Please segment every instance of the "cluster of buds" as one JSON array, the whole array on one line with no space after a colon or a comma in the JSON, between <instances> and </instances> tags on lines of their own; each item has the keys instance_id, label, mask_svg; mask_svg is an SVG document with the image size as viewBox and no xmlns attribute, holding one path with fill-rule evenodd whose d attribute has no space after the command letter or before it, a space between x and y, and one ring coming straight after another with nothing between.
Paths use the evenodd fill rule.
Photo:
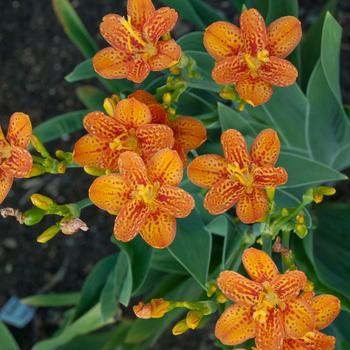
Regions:
<instances>
[{"instance_id":1,"label":"cluster of buds","mask_svg":"<svg viewBox=\"0 0 350 350\"><path fill-rule=\"evenodd\" d=\"M200 301L196 302L178 301L168 301L170 300L160 299L153 299L148 303L141 302L133 307L133 311L137 317L143 319L158 318L162 318L169 312L177 308L183 308L188 310L186 317L175 324L171 332L175 335L180 335L190 330L194 330L200 327L202 320L207 316L213 314L217 311L217 304L211 301Z\"/></svg>"},{"instance_id":2,"label":"cluster of buds","mask_svg":"<svg viewBox=\"0 0 350 350\"><path fill-rule=\"evenodd\" d=\"M73 160L72 153L61 150L57 150L55 153L56 158L52 157L44 145L38 137L32 134L31 140L31 144L36 151L41 155L39 156L33 156L33 164L32 169L27 176L27 178L35 177L46 173L55 174L65 174L66 170L69 165L73 164Z\"/></svg>"},{"instance_id":3,"label":"cluster of buds","mask_svg":"<svg viewBox=\"0 0 350 350\"><path fill-rule=\"evenodd\" d=\"M46 229L44 232L37 237L37 243L46 243L54 237L60 232L66 235L72 235L76 233L80 230L85 231L89 230L86 223L79 219L80 213L80 209L78 204L73 204L59 205L50 198L40 194L32 194L31 199L32 203L35 207L23 213L23 223L28 226L32 226L41 222L44 217L48 215L57 215L63 218L60 221Z\"/></svg>"},{"instance_id":4,"label":"cluster of buds","mask_svg":"<svg viewBox=\"0 0 350 350\"><path fill-rule=\"evenodd\" d=\"M226 99L224 100L232 101L237 103L237 107L239 111L243 111L245 109L246 103L243 99L241 99L234 86L230 85L228 85L223 87L219 94L221 98Z\"/></svg>"}]
</instances>

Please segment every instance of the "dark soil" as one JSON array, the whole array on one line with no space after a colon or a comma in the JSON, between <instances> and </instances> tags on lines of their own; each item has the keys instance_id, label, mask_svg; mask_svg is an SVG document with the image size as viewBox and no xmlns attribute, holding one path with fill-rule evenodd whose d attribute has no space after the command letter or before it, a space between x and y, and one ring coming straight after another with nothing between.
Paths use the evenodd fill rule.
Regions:
<instances>
[{"instance_id":1,"label":"dark soil","mask_svg":"<svg viewBox=\"0 0 350 350\"><path fill-rule=\"evenodd\" d=\"M0 0L0 124L4 127L10 114L16 111L23 111L30 114L34 125L58 114L83 108L75 95L76 85L69 84L62 79L84 58L65 36L53 13L50 1L26 0ZM0 221L0 308L10 296L24 297L43 291L66 292L79 290L86 276L97 261L116 250L110 242L113 218L101 212L96 215L96 209L89 208L83 212L83 218L90 224L90 231L69 238L62 236L56 238L47 245L40 245L35 242L35 237L50 225L49 221L31 228L23 227L8 219ZM70 170L67 176L46 176L17 184L4 204L25 209L31 193L38 192L51 196L61 203L75 202L85 197L91 179L77 170ZM30 349L31 345L39 340L50 336L61 321L61 314L56 310L39 310L36 315L35 320L22 330L11 328L22 349ZM124 7L123 1L99 0L71 0L93 36L104 46L98 33L98 27L101 17L110 12L121 12ZM350 103L350 1L342 0L339 7L339 19L345 30L342 57L342 78L345 103ZM175 338L165 335L156 349L166 347L170 350L181 349L208 349L213 347L205 331ZM308 23L317 15L325 1L301 0L302 16ZM62 147L68 150L79 135L71 135L70 139L54 144L52 148ZM231 1L225 0L212 0L216 7L227 13ZM181 33L192 29L189 24L184 23L178 30Z\"/></svg>"}]
</instances>

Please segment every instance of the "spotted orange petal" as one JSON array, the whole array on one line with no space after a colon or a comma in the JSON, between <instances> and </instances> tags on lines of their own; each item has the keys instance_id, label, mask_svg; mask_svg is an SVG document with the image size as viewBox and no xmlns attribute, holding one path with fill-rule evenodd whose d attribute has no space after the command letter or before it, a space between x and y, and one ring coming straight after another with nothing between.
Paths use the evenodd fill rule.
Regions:
<instances>
[{"instance_id":1,"label":"spotted orange petal","mask_svg":"<svg viewBox=\"0 0 350 350\"><path fill-rule=\"evenodd\" d=\"M127 11L128 15L131 19L131 24L140 30L141 30L146 21L152 16L155 11L155 8L151 0L128 0L127 7Z\"/></svg>"},{"instance_id":2,"label":"spotted orange petal","mask_svg":"<svg viewBox=\"0 0 350 350\"><path fill-rule=\"evenodd\" d=\"M242 12L240 19L241 36L245 46L245 48L250 54L255 55L260 51L266 48L267 40L267 32L265 23L264 19L259 12L255 9L250 9Z\"/></svg>"},{"instance_id":3,"label":"spotted orange petal","mask_svg":"<svg viewBox=\"0 0 350 350\"><path fill-rule=\"evenodd\" d=\"M246 167L251 163L250 157L248 151L246 142L242 134L238 131L234 129L227 129L221 136L221 143L223 147L224 153L226 160L230 162L237 163L242 168Z\"/></svg>"},{"instance_id":4,"label":"spotted orange petal","mask_svg":"<svg viewBox=\"0 0 350 350\"><path fill-rule=\"evenodd\" d=\"M98 74L107 79L119 79L126 78L128 74L128 63L130 59L130 55L125 51L121 51L111 47L109 47L99 51L93 58L93 65L94 69Z\"/></svg>"},{"instance_id":5,"label":"spotted orange petal","mask_svg":"<svg viewBox=\"0 0 350 350\"><path fill-rule=\"evenodd\" d=\"M153 247L158 249L162 249L168 247L172 243L175 238L176 230L176 220L174 216L166 214L166 213L161 211L157 211L149 215L141 230L141 235L146 242Z\"/></svg>"},{"instance_id":6,"label":"spotted orange petal","mask_svg":"<svg viewBox=\"0 0 350 350\"><path fill-rule=\"evenodd\" d=\"M139 185L145 185L148 183L147 174L147 170L143 160L139 155L133 152L127 151L122 153L119 157L119 169L120 173L128 182L130 187L133 188L137 187Z\"/></svg>"},{"instance_id":7,"label":"spotted orange petal","mask_svg":"<svg viewBox=\"0 0 350 350\"><path fill-rule=\"evenodd\" d=\"M256 188L250 193L243 193L240 197L237 203L236 208L236 212L238 217L243 223L250 224L259 221L263 219L267 213L268 209L268 201L266 193L262 190Z\"/></svg>"},{"instance_id":8,"label":"spotted orange petal","mask_svg":"<svg viewBox=\"0 0 350 350\"><path fill-rule=\"evenodd\" d=\"M147 159L154 155L159 150L166 148L173 148L174 142L173 131L169 127L165 125L155 124L149 124L141 126L137 129L136 134L142 149L142 154L145 159Z\"/></svg>"},{"instance_id":9,"label":"spotted orange petal","mask_svg":"<svg viewBox=\"0 0 350 350\"><path fill-rule=\"evenodd\" d=\"M110 175L102 176L98 178L94 181L90 187L89 192L89 197L92 202L98 207L112 214L116 215L120 210L120 208L126 204L130 197L131 192L128 184L124 178L120 175L116 174L112 174Z\"/></svg>"},{"instance_id":10,"label":"spotted orange petal","mask_svg":"<svg viewBox=\"0 0 350 350\"><path fill-rule=\"evenodd\" d=\"M32 168L32 157L30 153L25 149L21 147L13 146L11 148L11 154L0 166L3 171L12 176L18 178L22 178L29 174Z\"/></svg>"},{"instance_id":11,"label":"spotted orange petal","mask_svg":"<svg viewBox=\"0 0 350 350\"><path fill-rule=\"evenodd\" d=\"M13 176L12 176L9 174L0 169L0 203L1 205L8 194L12 186L13 182Z\"/></svg>"},{"instance_id":12,"label":"spotted orange petal","mask_svg":"<svg viewBox=\"0 0 350 350\"><path fill-rule=\"evenodd\" d=\"M277 19L270 24L267 30L268 38L268 44L267 48L271 56L275 56L277 57L284 58L288 56L300 42L302 36L302 32L301 23L296 17L290 16L286 16Z\"/></svg>"},{"instance_id":13,"label":"spotted orange petal","mask_svg":"<svg viewBox=\"0 0 350 350\"><path fill-rule=\"evenodd\" d=\"M307 281L307 279L303 271L294 270L293 271L289 271L279 276L272 282L272 286L273 290L277 293L280 299L285 301L294 299L300 294L301 290L305 288Z\"/></svg>"},{"instance_id":14,"label":"spotted orange petal","mask_svg":"<svg viewBox=\"0 0 350 350\"><path fill-rule=\"evenodd\" d=\"M112 150L111 148L107 148L101 155L100 162L100 168L103 169L109 170L115 172L117 172L119 168L119 157L123 152L123 150Z\"/></svg>"},{"instance_id":15,"label":"spotted orange petal","mask_svg":"<svg viewBox=\"0 0 350 350\"><path fill-rule=\"evenodd\" d=\"M138 84L143 82L148 76L150 72L150 68L149 64L145 59L141 58L137 58L137 59L130 61L128 65L128 72L127 79L132 81L133 82Z\"/></svg>"},{"instance_id":16,"label":"spotted orange petal","mask_svg":"<svg viewBox=\"0 0 350 350\"><path fill-rule=\"evenodd\" d=\"M168 116L166 111L162 105L158 104L153 104L148 106L151 112L152 118L152 123L163 124L168 124Z\"/></svg>"},{"instance_id":17,"label":"spotted orange petal","mask_svg":"<svg viewBox=\"0 0 350 350\"><path fill-rule=\"evenodd\" d=\"M98 139L90 135L86 135L82 137L75 143L73 153L73 158L76 163L82 166L92 167L99 168L101 167L101 158L103 154L109 148L109 144L106 142Z\"/></svg>"},{"instance_id":18,"label":"spotted orange petal","mask_svg":"<svg viewBox=\"0 0 350 350\"><path fill-rule=\"evenodd\" d=\"M1 124L0 127L0 146L2 147L9 146L9 144L5 137L5 136L1 127Z\"/></svg>"},{"instance_id":19,"label":"spotted orange petal","mask_svg":"<svg viewBox=\"0 0 350 350\"><path fill-rule=\"evenodd\" d=\"M332 336L327 336L327 335L317 331L307 333L303 338L299 339L286 339L284 343L283 350L333 350L335 347L336 339Z\"/></svg>"},{"instance_id":20,"label":"spotted orange petal","mask_svg":"<svg viewBox=\"0 0 350 350\"><path fill-rule=\"evenodd\" d=\"M158 104L158 102L156 98L151 94L148 92L144 90L137 90L129 95L128 94L128 98L134 98L140 102L145 104L148 106L155 104Z\"/></svg>"},{"instance_id":21,"label":"spotted orange petal","mask_svg":"<svg viewBox=\"0 0 350 350\"><path fill-rule=\"evenodd\" d=\"M284 311L284 323L285 327L286 337L296 338L297 339L303 337L305 334L314 330L315 324L315 318L314 312L311 306L307 301L300 299L296 299L288 302Z\"/></svg>"},{"instance_id":22,"label":"spotted orange petal","mask_svg":"<svg viewBox=\"0 0 350 350\"><path fill-rule=\"evenodd\" d=\"M235 304L228 307L223 313L220 317L216 324L215 329L215 336L225 345L234 345L239 344L255 336L255 324L253 320L253 313L251 308L243 305Z\"/></svg>"},{"instance_id":23,"label":"spotted orange petal","mask_svg":"<svg viewBox=\"0 0 350 350\"><path fill-rule=\"evenodd\" d=\"M127 202L120 210L115 222L114 231L115 238L120 241L127 242L133 239L141 230L147 219L149 215L149 210L147 206L144 202L139 200L134 199Z\"/></svg>"},{"instance_id":24,"label":"spotted orange petal","mask_svg":"<svg viewBox=\"0 0 350 350\"><path fill-rule=\"evenodd\" d=\"M174 131L176 142L180 144L184 150L189 151L187 150L192 150L197 148L204 143L207 137L207 133L203 123L196 119L192 117L180 116L175 119L175 120L170 122L170 126Z\"/></svg>"},{"instance_id":25,"label":"spotted orange petal","mask_svg":"<svg viewBox=\"0 0 350 350\"><path fill-rule=\"evenodd\" d=\"M228 174L227 169L227 164L226 160L222 157L218 155L213 154L209 154L196 157L189 165L187 171L190 181L198 186L205 188L210 188L216 183L220 180L226 178Z\"/></svg>"},{"instance_id":26,"label":"spotted orange petal","mask_svg":"<svg viewBox=\"0 0 350 350\"><path fill-rule=\"evenodd\" d=\"M242 262L248 274L254 281L262 283L262 282L275 280L274 279L279 276L279 272L276 265L268 254L260 250L253 248L249 248L244 251L242 258Z\"/></svg>"},{"instance_id":27,"label":"spotted orange petal","mask_svg":"<svg viewBox=\"0 0 350 350\"><path fill-rule=\"evenodd\" d=\"M253 173L254 175L254 185L259 188L266 188L279 186L285 184L288 180L288 174L285 169L281 167L275 168L271 166L266 166L262 167L259 167L255 168Z\"/></svg>"},{"instance_id":28,"label":"spotted orange petal","mask_svg":"<svg viewBox=\"0 0 350 350\"><path fill-rule=\"evenodd\" d=\"M285 87L294 84L298 76L298 72L294 65L287 60L275 57L270 57L269 61L264 64L261 68L259 72L259 77L270 84L281 87Z\"/></svg>"},{"instance_id":29,"label":"spotted orange petal","mask_svg":"<svg viewBox=\"0 0 350 350\"><path fill-rule=\"evenodd\" d=\"M127 52L132 52L143 48L143 43L142 39L141 32L134 28L130 26L126 19L116 14L109 14L104 16L101 24L100 25L100 30L101 34L108 43L114 48L120 51Z\"/></svg>"},{"instance_id":30,"label":"spotted orange petal","mask_svg":"<svg viewBox=\"0 0 350 350\"><path fill-rule=\"evenodd\" d=\"M255 339L257 348L260 350L281 350L283 346L284 332L283 318L282 314L279 309L271 309L268 314L267 318L265 322L256 322L256 337Z\"/></svg>"},{"instance_id":31,"label":"spotted orange petal","mask_svg":"<svg viewBox=\"0 0 350 350\"><path fill-rule=\"evenodd\" d=\"M336 297L332 295L320 295L313 298L312 303L312 307L315 312L316 322L316 329L320 330L328 326L336 319L340 312L340 300Z\"/></svg>"},{"instance_id":32,"label":"spotted orange petal","mask_svg":"<svg viewBox=\"0 0 350 350\"><path fill-rule=\"evenodd\" d=\"M88 133L98 139L103 140L108 142L112 142L120 133L126 132L126 128L122 125L118 123L115 119L108 116L101 112L91 112L85 117L83 122L84 126Z\"/></svg>"},{"instance_id":33,"label":"spotted orange petal","mask_svg":"<svg viewBox=\"0 0 350 350\"><path fill-rule=\"evenodd\" d=\"M137 128L142 125L150 123L152 119L151 113L148 107L134 98L129 98L121 101L117 104L115 117L118 122L124 125L128 128Z\"/></svg>"},{"instance_id":34,"label":"spotted orange petal","mask_svg":"<svg viewBox=\"0 0 350 350\"><path fill-rule=\"evenodd\" d=\"M186 167L187 163L187 155L188 151L184 151L186 150L177 142L175 142L173 148L178 154L184 166Z\"/></svg>"},{"instance_id":35,"label":"spotted orange petal","mask_svg":"<svg viewBox=\"0 0 350 350\"><path fill-rule=\"evenodd\" d=\"M162 184L170 185L175 186L179 185L182 180L183 174L183 165L181 160L177 152L173 150L168 149L164 149L159 151L154 155L152 157L147 164L149 179L153 183L157 181Z\"/></svg>"},{"instance_id":36,"label":"spotted orange petal","mask_svg":"<svg viewBox=\"0 0 350 350\"><path fill-rule=\"evenodd\" d=\"M280 141L278 135L276 131L272 129L266 129L261 131L254 141L252 145L251 152L251 156L252 160L256 165L261 166L265 166L267 165L274 166L277 161L280 151Z\"/></svg>"},{"instance_id":37,"label":"spotted orange petal","mask_svg":"<svg viewBox=\"0 0 350 350\"><path fill-rule=\"evenodd\" d=\"M188 216L191 212L195 205L193 197L187 192L180 188L169 185L162 185L157 194L156 203L157 207L162 211L177 218L183 218Z\"/></svg>"},{"instance_id":38,"label":"spotted orange petal","mask_svg":"<svg viewBox=\"0 0 350 350\"><path fill-rule=\"evenodd\" d=\"M160 41L157 45L158 54L152 57L151 57L148 62L152 71L161 71L170 67L178 63L180 59L181 55L181 47L177 44L175 40L171 39L166 41Z\"/></svg>"},{"instance_id":39,"label":"spotted orange petal","mask_svg":"<svg viewBox=\"0 0 350 350\"><path fill-rule=\"evenodd\" d=\"M222 179L213 185L206 195L204 201L204 207L208 210L210 214L214 215L218 215L224 213L233 206L244 192L244 188L240 182L229 179Z\"/></svg>"},{"instance_id":40,"label":"spotted orange petal","mask_svg":"<svg viewBox=\"0 0 350 350\"><path fill-rule=\"evenodd\" d=\"M226 85L227 84L233 84L245 79L249 76L249 69L243 57L238 55L234 56L227 57L217 62L212 72L212 77L214 81L218 84Z\"/></svg>"},{"instance_id":41,"label":"spotted orange petal","mask_svg":"<svg viewBox=\"0 0 350 350\"><path fill-rule=\"evenodd\" d=\"M204 35L204 45L209 54L217 60L227 57L232 56L236 56L240 51L243 47L239 28L233 24L223 21L219 21L212 24L206 28Z\"/></svg>"},{"instance_id":42,"label":"spotted orange petal","mask_svg":"<svg viewBox=\"0 0 350 350\"><path fill-rule=\"evenodd\" d=\"M12 146L16 146L24 148L28 148L32 134L32 125L29 116L23 113L18 112L13 114L10 118L8 130L7 135L7 139Z\"/></svg>"},{"instance_id":43,"label":"spotted orange petal","mask_svg":"<svg viewBox=\"0 0 350 350\"><path fill-rule=\"evenodd\" d=\"M259 78L255 78L249 77L249 78L239 81L236 86L236 89L240 97L246 102L254 107L258 106L267 102L271 97L273 92L270 84Z\"/></svg>"},{"instance_id":44,"label":"spotted orange petal","mask_svg":"<svg viewBox=\"0 0 350 350\"><path fill-rule=\"evenodd\" d=\"M260 284L250 280L239 274L233 271L222 271L217 280L217 284L226 297L235 302L247 306L251 306L256 304L259 300L260 293L263 291L263 287Z\"/></svg>"},{"instance_id":45,"label":"spotted orange petal","mask_svg":"<svg viewBox=\"0 0 350 350\"><path fill-rule=\"evenodd\" d=\"M143 35L149 42L155 43L164 35L170 32L175 26L178 18L178 13L173 9L168 7L164 7L155 11L151 17L147 20L143 28Z\"/></svg>"}]
</instances>

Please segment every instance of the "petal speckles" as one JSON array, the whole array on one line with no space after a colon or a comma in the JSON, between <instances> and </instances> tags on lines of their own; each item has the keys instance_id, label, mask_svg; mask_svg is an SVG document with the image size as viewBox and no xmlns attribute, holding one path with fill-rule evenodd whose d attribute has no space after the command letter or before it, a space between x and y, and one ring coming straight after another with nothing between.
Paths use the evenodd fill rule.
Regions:
<instances>
[{"instance_id":1,"label":"petal speckles","mask_svg":"<svg viewBox=\"0 0 350 350\"><path fill-rule=\"evenodd\" d=\"M212 76L215 81L219 84L223 85L236 83L249 77L249 69L244 59L240 56L231 56L221 60L217 62L212 72Z\"/></svg>"},{"instance_id":2,"label":"petal speckles","mask_svg":"<svg viewBox=\"0 0 350 350\"><path fill-rule=\"evenodd\" d=\"M155 8L151 0L128 0L127 7L127 12L131 19L132 25L134 25L136 28L141 29L147 20L154 14L155 10Z\"/></svg>"},{"instance_id":3,"label":"petal speckles","mask_svg":"<svg viewBox=\"0 0 350 350\"><path fill-rule=\"evenodd\" d=\"M0 168L0 203L1 205L11 188L13 181L13 176L10 175L6 173L2 170Z\"/></svg>"},{"instance_id":4,"label":"petal speckles","mask_svg":"<svg viewBox=\"0 0 350 350\"><path fill-rule=\"evenodd\" d=\"M239 81L236 86L236 89L239 94L241 98L254 107L265 103L271 98L272 94L272 89L271 85L260 78L254 78L250 77Z\"/></svg>"},{"instance_id":5,"label":"petal speckles","mask_svg":"<svg viewBox=\"0 0 350 350\"><path fill-rule=\"evenodd\" d=\"M171 39L166 41L160 41L157 45L157 54L149 59L149 64L152 71L161 71L170 67L178 63L180 59L181 55L181 47L177 44L175 40Z\"/></svg>"},{"instance_id":6,"label":"petal speckles","mask_svg":"<svg viewBox=\"0 0 350 350\"><path fill-rule=\"evenodd\" d=\"M7 139L11 145L23 148L27 148L29 144L32 133L32 125L29 116L23 113L15 112L10 118L8 130L7 135Z\"/></svg>"},{"instance_id":7,"label":"petal speckles","mask_svg":"<svg viewBox=\"0 0 350 350\"><path fill-rule=\"evenodd\" d=\"M242 134L238 131L234 129L229 129L224 132L221 137L221 141L226 159L231 162L236 163L241 167L245 167L251 162L250 157L248 151L246 142Z\"/></svg>"},{"instance_id":8,"label":"petal speckles","mask_svg":"<svg viewBox=\"0 0 350 350\"><path fill-rule=\"evenodd\" d=\"M315 312L316 329L320 330L328 326L336 319L340 312L340 300L336 297L332 295L321 295L315 297L312 302L312 307Z\"/></svg>"}]
</instances>

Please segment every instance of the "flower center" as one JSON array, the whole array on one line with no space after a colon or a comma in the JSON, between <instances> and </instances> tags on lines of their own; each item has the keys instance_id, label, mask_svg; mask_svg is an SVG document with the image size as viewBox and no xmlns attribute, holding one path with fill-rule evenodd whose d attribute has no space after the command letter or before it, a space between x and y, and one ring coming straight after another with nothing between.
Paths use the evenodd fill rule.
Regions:
<instances>
[{"instance_id":1,"label":"flower center","mask_svg":"<svg viewBox=\"0 0 350 350\"><path fill-rule=\"evenodd\" d=\"M264 282L263 284L264 290L260 293L258 302L256 306L255 311L253 315L254 320L258 321L260 323L266 322L270 310L276 308L280 308L283 310L285 306L284 302L280 300L278 296L274 291L271 286L269 282Z\"/></svg>"},{"instance_id":2,"label":"flower center","mask_svg":"<svg viewBox=\"0 0 350 350\"><path fill-rule=\"evenodd\" d=\"M132 132L122 134L115 138L109 145L110 148L114 151L120 151L124 150L125 151L127 150L132 151L139 152L139 147L138 140L134 132L130 131Z\"/></svg>"},{"instance_id":3,"label":"flower center","mask_svg":"<svg viewBox=\"0 0 350 350\"><path fill-rule=\"evenodd\" d=\"M133 193L133 198L139 200L143 201L144 203L148 205L151 211L155 210L155 202L158 192L160 185L157 181L153 185L149 184L145 185L142 184L137 186L136 190Z\"/></svg>"},{"instance_id":4,"label":"flower center","mask_svg":"<svg viewBox=\"0 0 350 350\"><path fill-rule=\"evenodd\" d=\"M234 180L238 181L244 186L245 186L248 193L251 193L253 189L254 178L251 171L247 167L241 168L237 162L233 163L228 164L227 169L229 173L232 177Z\"/></svg>"},{"instance_id":5,"label":"flower center","mask_svg":"<svg viewBox=\"0 0 350 350\"><path fill-rule=\"evenodd\" d=\"M249 54L245 54L244 57L245 60L247 65L250 70L252 77L256 77L258 76L258 72L261 67L263 63L265 63L269 61L269 53L266 49L259 51L256 56L252 56Z\"/></svg>"}]
</instances>

